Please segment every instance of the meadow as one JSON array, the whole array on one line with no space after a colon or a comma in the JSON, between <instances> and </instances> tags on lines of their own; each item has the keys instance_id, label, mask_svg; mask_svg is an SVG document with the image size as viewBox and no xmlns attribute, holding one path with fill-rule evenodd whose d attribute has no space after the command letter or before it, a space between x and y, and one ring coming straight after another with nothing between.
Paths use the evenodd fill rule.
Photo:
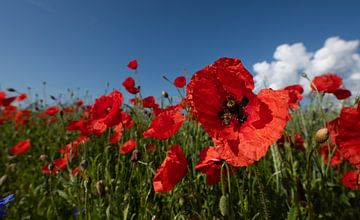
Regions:
<instances>
[{"instance_id":1,"label":"meadow","mask_svg":"<svg viewBox=\"0 0 360 220\"><path fill-rule=\"evenodd\" d=\"M0 92L0 199L13 195L0 203L0 217L6 219L214 219L358 219L360 215L359 171L360 165L360 106L357 99L342 84L341 77L327 73L309 80L309 89L297 84L276 90L264 89L254 93L254 79L238 59L222 58L193 74L191 80L181 76L175 79L164 78L178 89L179 94L171 96L164 91L161 95L143 97L134 75L119 83L119 89L110 92L88 103L70 93L71 99L63 102L58 97L36 98L12 88ZM136 74L138 63L134 60L127 65ZM132 98L125 101L123 93L129 94Z\"/></svg>"}]
</instances>

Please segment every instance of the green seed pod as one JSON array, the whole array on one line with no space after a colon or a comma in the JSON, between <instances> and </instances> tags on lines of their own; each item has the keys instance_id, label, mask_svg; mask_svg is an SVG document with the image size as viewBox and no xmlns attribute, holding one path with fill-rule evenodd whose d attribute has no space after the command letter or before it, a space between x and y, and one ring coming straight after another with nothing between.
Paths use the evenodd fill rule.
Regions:
<instances>
[{"instance_id":1,"label":"green seed pod","mask_svg":"<svg viewBox=\"0 0 360 220\"><path fill-rule=\"evenodd\" d=\"M228 216L229 214L228 200L228 196L226 195L222 195L220 199L219 206L220 211L223 216Z\"/></svg>"}]
</instances>

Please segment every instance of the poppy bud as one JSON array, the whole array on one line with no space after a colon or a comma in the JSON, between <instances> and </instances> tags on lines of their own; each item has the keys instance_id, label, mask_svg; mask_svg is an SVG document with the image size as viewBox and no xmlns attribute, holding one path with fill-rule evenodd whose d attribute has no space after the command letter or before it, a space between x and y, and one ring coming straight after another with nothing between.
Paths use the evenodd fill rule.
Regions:
<instances>
[{"instance_id":1,"label":"poppy bud","mask_svg":"<svg viewBox=\"0 0 360 220\"><path fill-rule=\"evenodd\" d=\"M52 95L50 95L50 97L51 99L56 101L57 99Z\"/></svg>"},{"instance_id":2,"label":"poppy bud","mask_svg":"<svg viewBox=\"0 0 360 220\"><path fill-rule=\"evenodd\" d=\"M228 198L227 195L222 195L220 199L219 206L220 211L223 216L228 216L229 212L228 202Z\"/></svg>"},{"instance_id":3,"label":"poppy bud","mask_svg":"<svg viewBox=\"0 0 360 220\"><path fill-rule=\"evenodd\" d=\"M7 167L10 172L15 172L16 170L16 164L14 163L10 164L7 166Z\"/></svg>"},{"instance_id":4,"label":"poppy bud","mask_svg":"<svg viewBox=\"0 0 360 220\"><path fill-rule=\"evenodd\" d=\"M162 95L164 98L168 98L169 97L167 92L166 91L162 91Z\"/></svg>"},{"instance_id":5,"label":"poppy bud","mask_svg":"<svg viewBox=\"0 0 360 220\"><path fill-rule=\"evenodd\" d=\"M96 193L99 195L97 196L103 197L105 194L105 184L103 180L99 180L96 184L95 186L96 190Z\"/></svg>"},{"instance_id":6,"label":"poppy bud","mask_svg":"<svg viewBox=\"0 0 360 220\"><path fill-rule=\"evenodd\" d=\"M156 215L153 215L151 219L152 220L157 220L158 218L157 219Z\"/></svg>"},{"instance_id":7,"label":"poppy bud","mask_svg":"<svg viewBox=\"0 0 360 220\"><path fill-rule=\"evenodd\" d=\"M136 148L132 153L131 159L130 160L135 162L139 159L140 153Z\"/></svg>"},{"instance_id":8,"label":"poppy bud","mask_svg":"<svg viewBox=\"0 0 360 220\"><path fill-rule=\"evenodd\" d=\"M179 200L179 204L181 208L184 204L185 202L185 201L183 197L182 196Z\"/></svg>"},{"instance_id":9,"label":"poppy bud","mask_svg":"<svg viewBox=\"0 0 360 220\"><path fill-rule=\"evenodd\" d=\"M319 143L323 143L327 140L329 136L329 132L327 128L321 128L323 129L319 129L316 133L315 136L315 140Z\"/></svg>"},{"instance_id":10,"label":"poppy bud","mask_svg":"<svg viewBox=\"0 0 360 220\"><path fill-rule=\"evenodd\" d=\"M85 160L83 160L80 164L80 168L83 172L84 171L88 168L88 162Z\"/></svg>"},{"instance_id":11,"label":"poppy bud","mask_svg":"<svg viewBox=\"0 0 360 220\"><path fill-rule=\"evenodd\" d=\"M49 159L47 155L43 154L41 155L40 155L39 159L42 161L48 161Z\"/></svg>"},{"instance_id":12,"label":"poppy bud","mask_svg":"<svg viewBox=\"0 0 360 220\"><path fill-rule=\"evenodd\" d=\"M12 88L8 88L7 91L12 92L16 92L16 89Z\"/></svg>"},{"instance_id":13,"label":"poppy bud","mask_svg":"<svg viewBox=\"0 0 360 220\"><path fill-rule=\"evenodd\" d=\"M308 78L308 75L304 72L300 74L302 75L301 76L304 78Z\"/></svg>"},{"instance_id":14,"label":"poppy bud","mask_svg":"<svg viewBox=\"0 0 360 220\"><path fill-rule=\"evenodd\" d=\"M0 179L0 187L4 185L7 181L7 175L3 175Z\"/></svg>"}]
</instances>

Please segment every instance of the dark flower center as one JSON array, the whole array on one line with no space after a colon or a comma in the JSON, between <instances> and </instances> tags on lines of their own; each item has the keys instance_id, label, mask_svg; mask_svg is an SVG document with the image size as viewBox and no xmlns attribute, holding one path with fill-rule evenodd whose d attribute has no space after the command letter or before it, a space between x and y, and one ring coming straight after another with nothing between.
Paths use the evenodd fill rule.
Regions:
<instances>
[{"instance_id":1,"label":"dark flower center","mask_svg":"<svg viewBox=\"0 0 360 220\"><path fill-rule=\"evenodd\" d=\"M236 100L234 96L229 96L223 106L223 109L218 114L219 117L222 121L225 126L227 126L232 122L239 123L241 124L245 122L247 118L247 116L244 110L244 109L249 102L248 98L244 96L242 100L240 101Z\"/></svg>"}]
</instances>

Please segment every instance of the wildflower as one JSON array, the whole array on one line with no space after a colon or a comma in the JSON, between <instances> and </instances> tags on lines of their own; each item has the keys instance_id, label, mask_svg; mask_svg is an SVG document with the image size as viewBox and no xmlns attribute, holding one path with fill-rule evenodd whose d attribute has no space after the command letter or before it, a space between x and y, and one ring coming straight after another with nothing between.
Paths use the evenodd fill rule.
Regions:
<instances>
[{"instance_id":1,"label":"wildflower","mask_svg":"<svg viewBox=\"0 0 360 220\"><path fill-rule=\"evenodd\" d=\"M152 96L148 96L150 97L147 97L142 100L142 104L144 108L152 108L156 105L155 100L156 99Z\"/></svg>"},{"instance_id":2,"label":"wildflower","mask_svg":"<svg viewBox=\"0 0 360 220\"><path fill-rule=\"evenodd\" d=\"M184 76L181 76L177 77L174 81L174 85L179 88L183 88L186 84L186 78Z\"/></svg>"},{"instance_id":3,"label":"wildflower","mask_svg":"<svg viewBox=\"0 0 360 220\"><path fill-rule=\"evenodd\" d=\"M22 154L27 152L30 148L30 141L31 140L27 139L23 141L20 141L15 145L10 148L10 153L14 155Z\"/></svg>"},{"instance_id":4,"label":"wildflower","mask_svg":"<svg viewBox=\"0 0 360 220\"><path fill-rule=\"evenodd\" d=\"M178 131L185 120L185 118L179 110L179 108L175 106L176 107L172 106L173 107L169 107L157 115L153 120L148 130L142 133L144 137L152 137L157 139L162 140L166 139L170 137Z\"/></svg>"},{"instance_id":5,"label":"wildflower","mask_svg":"<svg viewBox=\"0 0 360 220\"><path fill-rule=\"evenodd\" d=\"M351 96L351 92L348 90L343 88L339 88L343 85L342 79L341 77L333 73L328 73L318 76L317 76L313 79L311 84L311 88L313 91L317 91L321 93L332 93L339 99L345 99Z\"/></svg>"},{"instance_id":6,"label":"wildflower","mask_svg":"<svg viewBox=\"0 0 360 220\"><path fill-rule=\"evenodd\" d=\"M299 108L299 103L303 98L303 96L301 95L304 91L303 87L300 85L296 84L294 85L288 86L282 89L289 91L289 107L294 110Z\"/></svg>"},{"instance_id":7,"label":"wildflower","mask_svg":"<svg viewBox=\"0 0 360 220\"><path fill-rule=\"evenodd\" d=\"M330 152L329 150L329 146L326 144L324 144L319 147L322 156L324 160L325 165L326 164L328 163L329 155L334 149L335 147L335 145L333 144L330 145ZM335 166L341 164L343 160L342 157L342 156L339 150L336 150L330 159L330 164L331 166Z\"/></svg>"},{"instance_id":8,"label":"wildflower","mask_svg":"<svg viewBox=\"0 0 360 220\"><path fill-rule=\"evenodd\" d=\"M288 110L289 104L289 98L288 91L282 90L262 89L257 96L252 91L254 88L254 83L252 75L245 69L239 59L229 58L221 58L214 63L195 73L191 80L187 86L187 103L190 108L192 114L203 126L206 132L211 136L222 159L235 167L246 166L255 162L265 155L270 145L280 138L287 122L290 118Z\"/></svg>"},{"instance_id":9,"label":"wildflower","mask_svg":"<svg viewBox=\"0 0 360 220\"><path fill-rule=\"evenodd\" d=\"M126 154L132 152L136 146L136 143L134 139L131 139L129 140L122 145L119 149L120 154Z\"/></svg>"},{"instance_id":10,"label":"wildflower","mask_svg":"<svg viewBox=\"0 0 360 220\"><path fill-rule=\"evenodd\" d=\"M359 190L360 188L360 178L359 171L353 170L351 170L343 174L341 181L343 185L349 188Z\"/></svg>"},{"instance_id":11,"label":"wildflower","mask_svg":"<svg viewBox=\"0 0 360 220\"><path fill-rule=\"evenodd\" d=\"M21 93L20 95L16 97L16 101L20 102L26 99L27 98L27 94L25 93Z\"/></svg>"},{"instance_id":12,"label":"wildflower","mask_svg":"<svg viewBox=\"0 0 360 220\"><path fill-rule=\"evenodd\" d=\"M285 142L288 143L289 143L290 147L300 150L304 150L304 140L300 134L288 135L284 134L277 142L277 145L280 149L285 147Z\"/></svg>"},{"instance_id":13,"label":"wildflower","mask_svg":"<svg viewBox=\"0 0 360 220\"><path fill-rule=\"evenodd\" d=\"M350 162L354 166L358 169L360 169L360 100L357 107L343 107L341 111L338 123L338 134L336 137L336 144L338 145L338 149L344 158Z\"/></svg>"},{"instance_id":14,"label":"wildflower","mask_svg":"<svg viewBox=\"0 0 360 220\"><path fill-rule=\"evenodd\" d=\"M109 138L109 142L112 143L118 143L120 140L122 136L122 132L114 132Z\"/></svg>"},{"instance_id":15,"label":"wildflower","mask_svg":"<svg viewBox=\"0 0 360 220\"><path fill-rule=\"evenodd\" d=\"M59 110L60 109L56 106L52 106L54 107L50 107L45 110L45 114L49 116L52 116L56 114Z\"/></svg>"},{"instance_id":16,"label":"wildflower","mask_svg":"<svg viewBox=\"0 0 360 220\"><path fill-rule=\"evenodd\" d=\"M216 149L217 148L211 147L209 146L201 151L200 154L200 159L194 168L207 175L206 176L207 184L210 185L214 184L220 181L221 179L221 168L223 163L224 163ZM223 169L225 176L227 173L226 169ZM230 174L232 173L231 171Z\"/></svg>"},{"instance_id":17,"label":"wildflower","mask_svg":"<svg viewBox=\"0 0 360 220\"><path fill-rule=\"evenodd\" d=\"M187 169L187 161L179 145L173 145L168 151L166 158L157 170L153 179L153 185L155 192L166 192L171 191L174 186L186 175Z\"/></svg>"},{"instance_id":18,"label":"wildflower","mask_svg":"<svg viewBox=\"0 0 360 220\"><path fill-rule=\"evenodd\" d=\"M136 70L138 67L138 63L136 59L132 60L127 64L129 65L127 65L129 69Z\"/></svg>"},{"instance_id":19,"label":"wildflower","mask_svg":"<svg viewBox=\"0 0 360 220\"><path fill-rule=\"evenodd\" d=\"M5 214L5 208L7 204L15 198L15 195L14 194L10 194L10 195L2 199L0 199L0 217L1 219L4 215L5 217L6 212Z\"/></svg>"},{"instance_id":20,"label":"wildflower","mask_svg":"<svg viewBox=\"0 0 360 220\"><path fill-rule=\"evenodd\" d=\"M117 125L121 120L121 111L120 107L121 107L123 101L123 97L121 93L119 91L115 90L108 95L106 96L101 96L100 98L96 99L92 110L91 119L91 120L94 126L97 122L99 127L100 125L98 124L105 124L107 128L108 127L111 127Z\"/></svg>"},{"instance_id":21,"label":"wildflower","mask_svg":"<svg viewBox=\"0 0 360 220\"><path fill-rule=\"evenodd\" d=\"M139 93L140 89L135 87L135 80L131 77L129 77L125 79L122 84L128 92L132 94L135 94Z\"/></svg>"}]
</instances>

